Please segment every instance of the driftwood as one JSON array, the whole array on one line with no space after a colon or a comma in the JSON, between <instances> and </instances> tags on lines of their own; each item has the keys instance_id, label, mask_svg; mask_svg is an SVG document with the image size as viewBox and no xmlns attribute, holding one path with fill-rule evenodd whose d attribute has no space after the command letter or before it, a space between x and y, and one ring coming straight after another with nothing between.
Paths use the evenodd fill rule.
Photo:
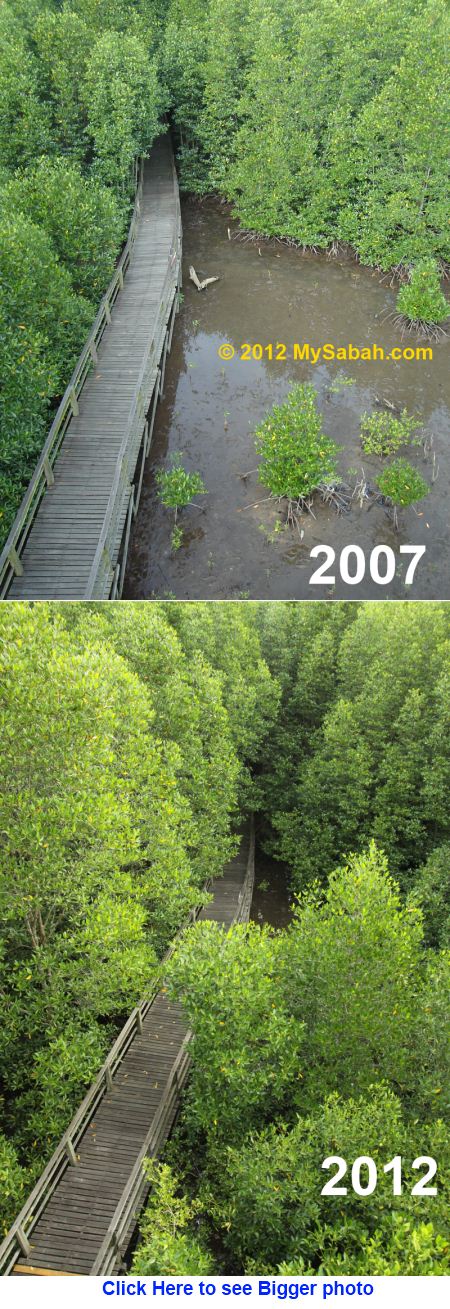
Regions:
<instances>
[{"instance_id":1,"label":"driftwood","mask_svg":"<svg viewBox=\"0 0 450 1309\"><path fill-rule=\"evenodd\" d=\"M395 413L400 413L399 407L394 404L388 399L385 397L381 397L375 396L374 398L376 404L382 407L385 407Z\"/></svg>"},{"instance_id":2,"label":"driftwood","mask_svg":"<svg viewBox=\"0 0 450 1309\"><path fill-rule=\"evenodd\" d=\"M200 281L193 267L194 266L190 266L189 271L190 280L194 283L198 291L201 291L207 288L207 286L219 280L219 277L217 276L207 278Z\"/></svg>"}]
</instances>

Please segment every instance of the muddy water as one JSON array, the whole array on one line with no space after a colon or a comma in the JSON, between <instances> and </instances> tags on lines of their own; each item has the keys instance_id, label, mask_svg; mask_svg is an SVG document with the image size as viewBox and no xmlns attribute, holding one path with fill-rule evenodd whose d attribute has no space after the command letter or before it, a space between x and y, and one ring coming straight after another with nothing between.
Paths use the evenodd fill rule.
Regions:
<instances>
[{"instance_id":1,"label":"muddy water","mask_svg":"<svg viewBox=\"0 0 450 1309\"><path fill-rule=\"evenodd\" d=\"M129 559L125 598L164 598L197 599L450 598L450 537L447 506L450 464L450 403L446 380L447 344L434 345L432 362L312 362L240 360L241 343L285 342L291 355L293 342L381 345L386 352L402 342L398 331L385 316L394 309L396 293L374 273L348 258L305 255L274 244L252 245L228 239L229 216L215 204L184 204L184 302L178 318L166 374L165 394L159 408ZM294 382L313 382L326 430L340 445L340 473L353 486L362 468L372 481L381 467L380 461L362 455L358 437L360 413L374 409L376 395L418 414L428 436L432 436L440 473L426 499L401 514L398 533L381 504L353 506L349 515L338 517L334 510L320 504L302 518L300 532L285 525L283 513L258 481L252 432L273 404L282 400ZM153 473L176 451L182 451L186 468L201 472L209 494L182 512L183 544L175 553L171 548L172 514L157 502ZM311 561L310 548L322 542L333 547L338 558L343 546L356 543L365 550L366 578L358 585L344 584L335 565L335 584L310 586L310 577L322 560ZM368 559L372 547L385 544L394 548L397 564L395 577L389 585L379 585L370 579ZM401 543L427 546L411 587L404 586L408 560L398 554ZM221 281L199 294L187 277L191 262L201 278L219 273ZM432 467L421 449L400 451L432 482ZM340 370L356 382L333 395L329 387ZM221 362L217 349L226 341L237 351L232 362ZM403 344L417 344L409 336Z\"/></svg>"},{"instance_id":2,"label":"muddy water","mask_svg":"<svg viewBox=\"0 0 450 1309\"><path fill-rule=\"evenodd\" d=\"M265 923L277 929L281 929L287 926L291 920L291 896L288 888L287 875L287 869L281 864L266 854L257 843L255 854L255 882L250 915L251 920L261 925Z\"/></svg>"}]
</instances>

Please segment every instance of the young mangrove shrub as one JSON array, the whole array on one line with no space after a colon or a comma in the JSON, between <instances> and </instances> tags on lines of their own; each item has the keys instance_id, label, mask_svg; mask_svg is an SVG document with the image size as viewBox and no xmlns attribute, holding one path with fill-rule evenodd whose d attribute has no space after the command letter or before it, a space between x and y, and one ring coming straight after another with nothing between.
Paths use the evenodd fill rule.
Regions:
<instances>
[{"instance_id":1,"label":"young mangrove shrub","mask_svg":"<svg viewBox=\"0 0 450 1309\"><path fill-rule=\"evenodd\" d=\"M322 420L317 408L315 388L309 384L296 384L282 404L274 406L271 412L255 432L256 451L263 457L259 472L260 480L267 486L273 496L299 504L336 476L338 447L334 441L322 431Z\"/></svg>"},{"instance_id":2,"label":"young mangrove shrub","mask_svg":"<svg viewBox=\"0 0 450 1309\"><path fill-rule=\"evenodd\" d=\"M390 501L394 509L394 522L397 527L397 514L399 508L404 508L415 503L429 493L430 487L418 471L411 466L406 459L399 458L381 473L377 481L378 488L383 496Z\"/></svg>"},{"instance_id":3,"label":"young mangrove shrub","mask_svg":"<svg viewBox=\"0 0 450 1309\"><path fill-rule=\"evenodd\" d=\"M173 529L171 536L171 547L173 551L177 550L181 547L183 540L183 532L179 525L176 524Z\"/></svg>"},{"instance_id":4,"label":"young mangrove shrub","mask_svg":"<svg viewBox=\"0 0 450 1309\"><path fill-rule=\"evenodd\" d=\"M173 550L178 549L182 542L182 531L177 525L178 510L190 504L194 495L207 493L204 483L199 473L188 473L184 468L181 461L181 455L178 451L172 461L172 467L165 470L159 470L156 474L156 481L159 498L164 506L174 510L174 528L171 540Z\"/></svg>"},{"instance_id":5,"label":"young mangrove shrub","mask_svg":"<svg viewBox=\"0 0 450 1309\"><path fill-rule=\"evenodd\" d=\"M420 424L415 416L408 415L407 410L403 409L398 418L384 411L371 414L363 413L361 420L361 443L364 451L368 454L384 456L393 454L404 445L419 443L418 433L420 429Z\"/></svg>"},{"instance_id":6,"label":"young mangrove shrub","mask_svg":"<svg viewBox=\"0 0 450 1309\"><path fill-rule=\"evenodd\" d=\"M401 287L397 298L396 309L412 324L424 328L440 324L449 316L450 308L445 296L441 290L437 260L431 257L421 259L410 272L409 282Z\"/></svg>"},{"instance_id":7,"label":"young mangrove shrub","mask_svg":"<svg viewBox=\"0 0 450 1309\"><path fill-rule=\"evenodd\" d=\"M199 1201L189 1200L179 1193L177 1179L167 1164L160 1164L148 1158L145 1162L145 1172L152 1185L151 1196L140 1223L140 1240L133 1260L132 1271L146 1275L202 1275L214 1272L212 1256L202 1246L196 1233L200 1208Z\"/></svg>"}]
</instances>

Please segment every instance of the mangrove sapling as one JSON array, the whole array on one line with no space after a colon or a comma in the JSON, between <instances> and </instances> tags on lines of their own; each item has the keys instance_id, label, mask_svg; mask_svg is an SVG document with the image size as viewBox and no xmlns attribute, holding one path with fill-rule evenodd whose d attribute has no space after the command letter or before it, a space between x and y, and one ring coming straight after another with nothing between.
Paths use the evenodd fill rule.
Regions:
<instances>
[{"instance_id":1,"label":"mangrove sapling","mask_svg":"<svg viewBox=\"0 0 450 1309\"><path fill-rule=\"evenodd\" d=\"M409 281L400 288L396 305L398 313L397 323L408 330L417 329L425 336L436 339L447 334L441 325L450 315L450 307L441 289L437 259L430 257L421 260L410 270Z\"/></svg>"},{"instance_id":2,"label":"mangrove sapling","mask_svg":"<svg viewBox=\"0 0 450 1309\"><path fill-rule=\"evenodd\" d=\"M259 478L270 491L272 498L287 500L287 522L295 525L299 511L307 509L312 513L312 498L315 492L325 490L336 483L338 445L322 430L322 420L317 408L316 391L310 384L297 384L292 389L283 403L275 406L255 432L255 443L257 451L263 458L259 470Z\"/></svg>"},{"instance_id":3,"label":"mangrove sapling","mask_svg":"<svg viewBox=\"0 0 450 1309\"><path fill-rule=\"evenodd\" d=\"M181 547L183 539L183 532L179 525L175 525L172 532L171 537L171 547L173 551L177 550Z\"/></svg>"},{"instance_id":4,"label":"mangrove sapling","mask_svg":"<svg viewBox=\"0 0 450 1309\"><path fill-rule=\"evenodd\" d=\"M398 458L378 476L377 484L381 495L389 502L393 509L394 528L398 531L398 509L413 505L429 493L430 487L417 470L412 467L404 458Z\"/></svg>"},{"instance_id":5,"label":"mangrove sapling","mask_svg":"<svg viewBox=\"0 0 450 1309\"><path fill-rule=\"evenodd\" d=\"M345 388L355 385L355 378L348 376L343 371L339 371L331 384L329 391L329 395L338 394Z\"/></svg>"},{"instance_id":6,"label":"mangrove sapling","mask_svg":"<svg viewBox=\"0 0 450 1309\"><path fill-rule=\"evenodd\" d=\"M363 413L361 420L361 443L365 453L381 456L387 456L395 453L403 446L409 444L419 444L420 423L415 416L408 414L404 407L398 418L392 414L384 411L371 414Z\"/></svg>"},{"instance_id":7,"label":"mangrove sapling","mask_svg":"<svg viewBox=\"0 0 450 1309\"><path fill-rule=\"evenodd\" d=\"M197 494L207 494L207 490L199 473L188 473L184 468L181 461L181 455L178 451L172 461L172 467L165 470L158 470L155 478L158 490L158 496L164 506L174 510L174 527L171 539L172 548L175 550L179 548L182 542L182 530L177 524L178 510L194 503L192 497Z\"/></svg>"}]
</instances>

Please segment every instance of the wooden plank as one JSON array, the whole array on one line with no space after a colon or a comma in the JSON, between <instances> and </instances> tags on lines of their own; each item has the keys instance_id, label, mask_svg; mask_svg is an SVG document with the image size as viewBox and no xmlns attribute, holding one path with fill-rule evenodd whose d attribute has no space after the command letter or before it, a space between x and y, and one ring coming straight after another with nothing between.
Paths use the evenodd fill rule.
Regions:
<instances>
[{"instance_id":1,"label":"wooden plank","mask_svg":"<svg viewBox=\"0 0 450 1309\"><path fill-rule=\"evenodd\" d=\"M78 1276L79 1274L68 1273L61 1270L29 1266L29 1267L16 1264L13 1269L13 1273L17 1275L48 1276Z\"/></svg>"}]
</instances>

